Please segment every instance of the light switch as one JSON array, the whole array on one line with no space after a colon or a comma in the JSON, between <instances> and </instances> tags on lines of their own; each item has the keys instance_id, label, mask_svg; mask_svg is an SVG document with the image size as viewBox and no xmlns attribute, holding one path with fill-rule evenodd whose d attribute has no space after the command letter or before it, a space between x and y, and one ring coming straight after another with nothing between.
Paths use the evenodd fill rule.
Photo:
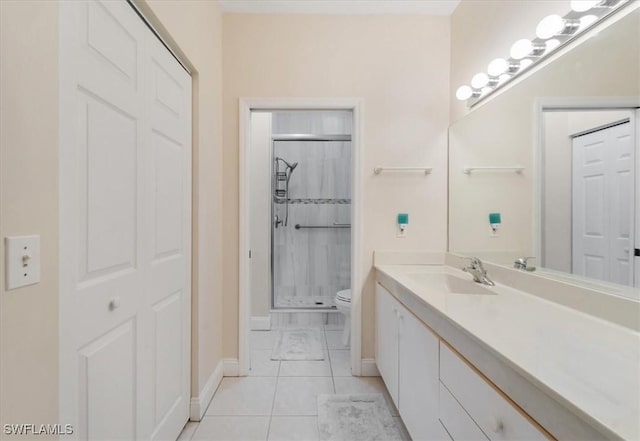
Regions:
<instances>
[{"instance_id":1,"label":"light switch","mask_svg":"<svg viewBox=\"0 0 640 441\"><path fill-rule=\"evenodd\" d=\"M40 235L31 235L29 236L17 236L5 238L6 257L6 289L9 290L28 285L39 283L40 279Z\"/></svg>"}]
</instances>

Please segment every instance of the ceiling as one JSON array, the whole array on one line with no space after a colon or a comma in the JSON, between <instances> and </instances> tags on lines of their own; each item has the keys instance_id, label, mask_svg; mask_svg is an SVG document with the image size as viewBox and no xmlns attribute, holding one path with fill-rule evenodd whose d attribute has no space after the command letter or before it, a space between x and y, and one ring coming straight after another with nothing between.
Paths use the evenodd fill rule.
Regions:
<instances>
[{"instance_id":1,"label":"ceiling","mask_svg":"<svg viewBox=\"0 0 640 441\"><path fill-rule=\"evenodd\" d=\"M407 14L430 15L451 15L461 0L220 0L219 5L222 12L237 13L280 14Z\"/></svg>"}]
</instances>

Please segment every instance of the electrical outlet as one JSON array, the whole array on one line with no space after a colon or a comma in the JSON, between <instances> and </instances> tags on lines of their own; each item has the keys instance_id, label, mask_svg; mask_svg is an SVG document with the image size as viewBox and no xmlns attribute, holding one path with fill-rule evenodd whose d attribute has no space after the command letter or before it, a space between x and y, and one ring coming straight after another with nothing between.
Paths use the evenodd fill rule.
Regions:
<instances>
[{"instance_id":1,"label":"electrical outlet","mask_svg":"<svg viewBox=\"0 0 640 441\"><path fill-rule=\"evenodd\" d=\"M6 259L6 289L9 290L33 284L39 283L40 279L40 236L35 235L29 236L5 237Z\"/></svg>"},{"instance_id":2,"label":"electrical outlet","mask_svg":"<svg viewBox=\"0 0 640 441\"><path fill-rule=\"evenodd\" d=\"M397 237L400 238L405 238L407 235L407 229L405 225L405 227L401 227L399 224L397 227Z\"/></svg>"}]
</instances>

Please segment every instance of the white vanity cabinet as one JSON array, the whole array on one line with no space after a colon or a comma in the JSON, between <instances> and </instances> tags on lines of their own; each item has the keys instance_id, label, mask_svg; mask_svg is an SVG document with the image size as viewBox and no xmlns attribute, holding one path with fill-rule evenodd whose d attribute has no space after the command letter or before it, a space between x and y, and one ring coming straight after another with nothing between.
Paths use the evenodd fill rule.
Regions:
<instances>
[{"instance_id":1,"label":"white vanity cabinet","mask_svg":"<svg viewBox=\"0 0 640 441\"><path fill-rule=\"evenodd\" d=\"M376 283L376 365L384 381L388 391L395 405L398 406L398 385L399 363L398 319L397 311L400 304L393 296L380 285Z\"/></svg>"},{"instance_id":2,"label":"white vanity cabinet","mask_svg":"<svg viewBox=\"0 0 640 441\"><path fill-rule=\"evenodd\" d=\"M377 328L376 351L376 361L380 372L388 389L411 436L414 441L439 440L449 439L438 420L438 406L439 384L438 376L439 364L439 341L437 336L433 333L418 319L403 306L381 285L376 285L376 322Z\"/></svg>"},{"instance_id":3,"label":"white vanity cabinet","mask_svg":"<svg viewBox=\"0 0 640 441\"><path fill-rule=\"evenodd\" d=\"M396 299L391 293L378 283L376 287L376 359L377 367L398 410L411 436L414 441L439 440L544 440L553 439L508 398L466 362L444 341Z\"/></svg>"},{"instance_id":4,"label":"white vanity cabinet","mask_svg":"<svg viewBox=\"0 0 640 441\"><path fill-rule=\"evenodd\" d=\"M549 436L538 428L536 424L500 392L473 369L445 344L440 342L440 379L446 390L441 391L441 396L446 400L440 404L441 420L454 439L467 439L466 434L472 433L473 428L468 422L469 416L489 440L503 440L507 441L526 440L549 440ZM454 414L453 403L446 403L447 398L446 389L465 411ZM459 431L466 436L458 438L454 433L463 427L466 429Z\"/></svg>"}]
</instances>

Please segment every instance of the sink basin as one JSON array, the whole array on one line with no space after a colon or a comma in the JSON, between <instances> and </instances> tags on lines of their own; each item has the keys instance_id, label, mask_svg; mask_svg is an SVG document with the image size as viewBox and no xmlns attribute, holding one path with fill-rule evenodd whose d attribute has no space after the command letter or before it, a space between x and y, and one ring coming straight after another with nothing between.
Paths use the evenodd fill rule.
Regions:
<instances>
[{"instance_id":1,"label":"sink basin","mask_svg":"<svg viewBox=\"0 0 640 441\"><path fill-rule=\"evenodd\" d=\"M444 290L454 294L492 295L496 294L482 285L473 281L471 278L465 279L452 275L444 273L412 273L407 275L410 278L414 281L421 284L431 285L436 289Z\"/></svg>"}]
</instances>

